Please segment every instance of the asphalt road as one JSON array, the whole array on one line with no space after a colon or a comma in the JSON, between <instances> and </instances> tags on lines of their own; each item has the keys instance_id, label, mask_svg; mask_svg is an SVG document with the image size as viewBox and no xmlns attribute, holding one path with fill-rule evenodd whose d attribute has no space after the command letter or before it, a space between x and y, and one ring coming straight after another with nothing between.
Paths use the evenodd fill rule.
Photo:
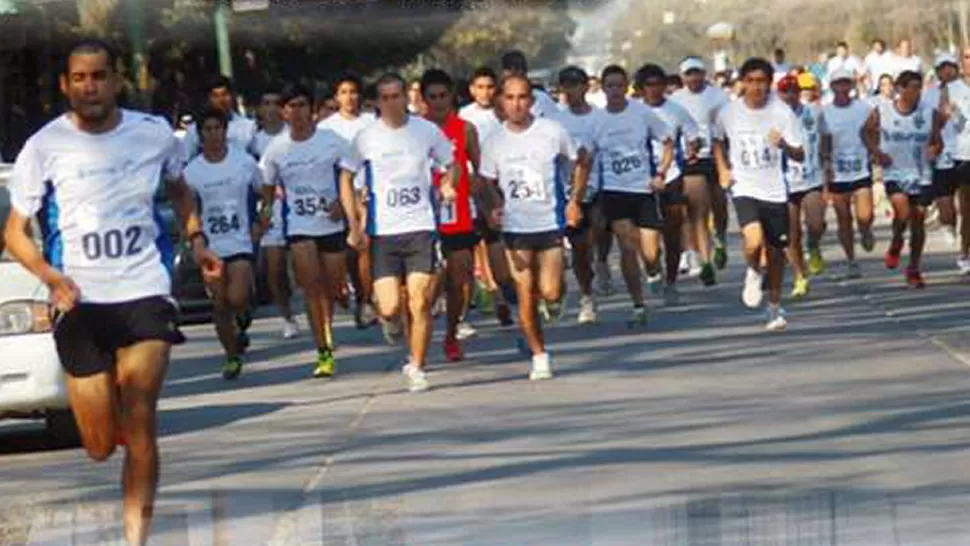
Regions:
<instances>
[{"instance_id":1,"label":"asphalt road","mask_svg":"<svg viewBox=\"0 0 970 546\"><path fill-rule=\"evenodd\" d=\"M787 304L791 328L782 334L764 333L762 316L741 307L738 244L718 286L706 290L696 281L684 281L682 306L663 308L657 300L647 329L626 329L629 302L620 293L602 301L600 325L576 326L574 292L568 320L547 330L557 378L549 382L528 382L528 361L517 352L512 334L477 314L472 318L481 335L466 343L466 361L444 365L438 327L431 354L433 391L410 395L397 371L404 349L384 346L377 329L359 332L344 315L337 330L339 377L331 382L309 379L313 351L308 336L283 342L275 318L255 323L249 361L240 380L228 384L218 375L219 352L211 326L191 326L189 343L177 350L161 404L163 471L154 544L188 546L231 545L577 545L775 545L956 546L970 543L970 401L970 281L955 275L952 255L932 236L927 289L906 290L900 273L885 272L878 253L865 257L863 280L846 281L831 273L816 281L807 301ZM44 451L33 428L0 432L0 545L120 545L118 524L120 456L100 466L87 461L80 450ZM833 267L840 255L831 236L827 254Z\"/></svg>"}]
</instances>

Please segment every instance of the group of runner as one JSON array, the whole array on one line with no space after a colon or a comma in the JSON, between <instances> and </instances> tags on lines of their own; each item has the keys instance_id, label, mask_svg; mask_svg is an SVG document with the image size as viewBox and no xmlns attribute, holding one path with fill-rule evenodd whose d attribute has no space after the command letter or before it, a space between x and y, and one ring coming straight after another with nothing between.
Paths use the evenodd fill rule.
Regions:
<instances>
[{"instance_id":1,"label":"group of runner","mask_svg":"<svg viewBox=\"0 0 970 546\"><path fill-rule=\"evenodd\" d=\"M940 58L936 67L946 85L937 98L922 97L922 75L907 70L898 75L894 100L874 107L850 96L851 76L837 70L829 76L836 100L827 106L801 101L802 84L787 76L775 82L772 63L752 57L738 71L746 92L734 102L707 81L704 61L690 56L678 66L685 87L669 94L665 70L651 63L631 74L613 64L600 73L605 108L587 103L589 76L578 66L565 67L556 78L566 98L563 109L530 83L521 52L503 55L501 76L484 67L469 78L473 103L457 110L455 80L443 70L428 70L418 82L425 115L409 113L409 86L399 75L387 73L377 81L376 114L361 112L361 80L349 74L335 81L336 112L317 121L314 94L299 83L265 89L258 124L234 113L232 82L220 77L209 86L209 101L180 142L161 118L117 107L120 81L109 46L87 39L71 50L61 84L72 109L30 137L16 161L11 184L12 212L4 233L8 251L49 286L56 313L54 339L68 379L71 402L88 454L103 461L121 444L127 445L124 479L126 537L130 544L145 544L158 475L155 411L172 344L182 343L168 270L173 250L157 211L158 195L166 191L213 300L216 331L226 354L225 379L239 376L258 245L266 256L271 289L284 321L284 337L297 336L286 278L289 260L304 299L317 356L312 375L331 378L336 372L333 312L355 300L355 319L362 328L379 319L389 341L405 334L410 355L402 371L410 391L426 391L433 302L441 293L446 301L445 356L453 361L463 357L458 339L477 270L497 302L497 319L509 325L510 303L515 302L534 381L554 376L541 325L562 315L567 241L580 294L579 322L597 321L593 279L609 280L606 260L614 236L632 307L630 325L647 323L644 270L648 288L676 305L682 253L696 252L699 279L710 286L726 263L727 195L734 200L747 270L740 298L747 307L760 308L768 291L767 330L787 328L781 295L785 264L792 263L794 298L808 294L808 278L824 269L821 247L826 204L831 196L850 277L861 275L854 253L856 228L864 250L873 251L872 172L878 164L896 214L885 266L898 268L905 230L911 232L907 283L921 288L920 257L925 239L924 210L931 201L951 199L958 185L965 204L963 140L969 140L970 89L959 79L956 59ZM36 247L27 229L35 216L43 233L44 248Z\"/></svg>"}]
</instances>

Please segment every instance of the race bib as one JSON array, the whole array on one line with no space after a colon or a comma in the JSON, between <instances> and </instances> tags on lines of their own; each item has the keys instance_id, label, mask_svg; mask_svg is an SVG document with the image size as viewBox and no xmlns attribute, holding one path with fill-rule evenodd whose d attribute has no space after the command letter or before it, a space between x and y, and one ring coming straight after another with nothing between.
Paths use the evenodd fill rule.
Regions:
<instances>
[{"instance_id":1,"label":"race bib","mask_svg":"<svg viewBox=\"0 0 970 546\"><path fill-rule=\"evenodd\" d=\"M613 174L619 177L624 176L630 173L639 172L644 169L646 162L640 154L632 153L626 154L613 154L610 160L610 169Z\"/></svg>"},{"instance_id":2,"label":"race bib","mask_svg":"<svg viewBox=\"0 0 970 546\"><path fill-rule=\"evenodd\" d=\"M457 219L457 207L454 201L447 203L442 203L439 209L439 223L449 225L455 223Z\"/></svg>"},{"instance_id":3,"label":"race bib","mask_svg":"<svg viewBox=\"0 0 970 546\"><path fill-rule=\"evenodd\" d=\"M777 168L779 155L773 149L769 144L765 138L753 136L741 137L737 142L741 164L743 168L751 170L761 170Z\"/></svg>"},{"instance_id":4,"label":"race bib","mask_svg":"<svg viewBox=\"0 0 970 546\"><path fill-rule=\"evenodd\" d=\"M312 217L329 213L332 203L328 203L325 197L308 195L295 198L293 202L293 210L295 215L299 217Z\"/></svg>"},{"instance_id":5,"label":"race bib","mask_svg":"<svg viewBox=\"0 0 970 546\"><path fill-rule=\"evenodd\" d=\"M204 219L206 232L210 235L217 237L221 235L238 232L241 228L241 224L238 209L232 201L221 205L207 206L204 209Z\"/></svg>"},{"instance_id":6,"label":"race bib","mask_svg":"<svg viewBox=\"0 0 970 546\"><path fill-rule=\"evenodd\" d=\"M113 217L105 215L95 208L81 206L77 211L77 223L81 230L81 254L83 258L90 262L122 259L139 255L150 242L146 230L138 221L136 211L132 211L132 217L126 218L123 213Z\"/></svg>"},{"instance_id":7,"label":"race bib","mask_svg":"<svg viewBox=\"0 0 970 546\"><path fill-rule=\"evenodd\" d=\"M834 169L837 174L852 174L861 172L865 164L865 159L853 154L840 154L842 155L837 155L834 161Z\"/></svg>"},{"instance_id":8,"label":"race bib","mask_svg":"<svg viewBox=\"0 0 970 546\"><path fill-rule=\"evenodd\" d=\"M424 199L420 186L407 186L403 187L392 187L388 188L385 194L385 205L391 209L410 208L421 205Z\"/></svg>"},{"instance_id":9,"label":"race bib","mask_svg":"<svg viewBox=\"0 0 970 546\"><path fill-rule=\"evenodd\" d=\"M545 184L541 176L530 169L524 168L516 168L509 171L507 184L509 191L508 199L515 201L548 201L549 197Z\"/></svg>"}]
</instances>

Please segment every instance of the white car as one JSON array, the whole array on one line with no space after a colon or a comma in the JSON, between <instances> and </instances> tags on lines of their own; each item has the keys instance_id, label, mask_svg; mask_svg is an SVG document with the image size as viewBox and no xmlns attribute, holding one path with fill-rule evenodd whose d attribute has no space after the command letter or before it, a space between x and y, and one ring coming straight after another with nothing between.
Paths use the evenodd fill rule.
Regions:
<instances>
[{"instance_id":1,"label":"white car","mask_svg":"<svg viewBox=\"0 0 970 546\"><path fill-rule=\"evenodd\" d=\"M0 237L0 344L0 419L44 419L51 443L61 446L77 445L79 439L73 416L69 409L65 378L53 340L48 292L41 282L17 263L5 251ZM9 196L6 187L9 165L0 165L0 226L5 224L10 209Z\"/></svg>"}]
</instances>

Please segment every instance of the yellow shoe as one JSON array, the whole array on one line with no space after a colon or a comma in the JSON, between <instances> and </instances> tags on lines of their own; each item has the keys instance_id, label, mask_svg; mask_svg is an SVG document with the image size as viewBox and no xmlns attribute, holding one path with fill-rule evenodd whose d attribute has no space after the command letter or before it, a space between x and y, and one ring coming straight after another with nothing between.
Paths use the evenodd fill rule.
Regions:
<instances>
[{"instance_id":1,"label":"yellow shoe","mask_svg":"<svg viewBox=\"0 0 970 546\"><path fill-rule=\"evenodd\" d=\"M827 267L819 249L814 249L809 252L809 261L808 265L809 273L813 276L817 276L823 273Z\"/></svg>"},{"instance_id":2,"label":"yellow shoe","mask_svg":"<svg viewBox=\"0 0 970 546\"><path fill-rule=\"evenodd\" d=\"M802 298L808 295L810 286L807 278L803 277L799 277L794 280L793 284L793 288L791 294L792 297L798 299Z\"/></svg>"}]
</instances>

